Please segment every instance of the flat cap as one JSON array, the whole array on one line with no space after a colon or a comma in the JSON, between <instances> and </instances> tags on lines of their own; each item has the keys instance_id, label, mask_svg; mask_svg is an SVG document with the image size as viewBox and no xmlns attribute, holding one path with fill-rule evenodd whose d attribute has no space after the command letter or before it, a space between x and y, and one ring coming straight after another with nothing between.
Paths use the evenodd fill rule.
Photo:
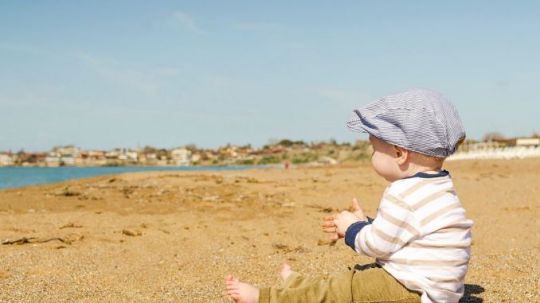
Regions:
<instances>
[{"instance_id":1,"label":"flat cap","mask_svg":"<svg viewBox=\"0 0 540 303\"><path fill-rule=\"evenodd\" d=\"M465 137L465 132L459 114L451 102L440 94L434 91L423 89L413 89L383 97L361 108L355 109L354 113L347 123L347 127L354 131L368 133L386 142L412 151L431 156L444 158L454 153L460 143Z\"/></svg>"}]
</instances>

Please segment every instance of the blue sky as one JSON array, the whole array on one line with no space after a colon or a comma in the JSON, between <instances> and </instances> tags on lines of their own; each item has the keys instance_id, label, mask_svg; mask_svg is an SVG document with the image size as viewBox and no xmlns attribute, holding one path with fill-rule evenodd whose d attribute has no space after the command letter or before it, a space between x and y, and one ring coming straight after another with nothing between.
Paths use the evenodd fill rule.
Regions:
<instances>
[{"instance_id":1,"label":"blue sky","mask_svg":"<svg viewBox=\"0 0 540 303\"><path fill-rule=\"evenodd\" d=\"M539 130L540 99L537 88L540 78L540 1L341 1L313 1L0 1L0 150L47 150L55 145L74 144L86 148L134 147L148 145L168 148L191 143L204 147L216 147L228 143L262 145L274 138L351 141L362 137L346 130L344 124L353 108L366 104L378 97L413 87L430 88L441 92L452 100L460 112L470 138L480 138L487 132L496 131L508 136L530 135Z\"/></svg>"}]
</instances>

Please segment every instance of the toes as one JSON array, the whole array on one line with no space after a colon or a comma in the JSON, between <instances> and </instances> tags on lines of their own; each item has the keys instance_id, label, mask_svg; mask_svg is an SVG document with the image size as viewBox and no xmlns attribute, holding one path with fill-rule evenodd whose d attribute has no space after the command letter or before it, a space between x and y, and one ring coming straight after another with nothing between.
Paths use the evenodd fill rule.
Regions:
<instances>
[{"instance_id":1,"label":"toes","mask_svg":"<svg viewBox=\"0 0 540 303\"><path fill-rule=\"evenodd\" d=\"M237 291L229 291L225 292L224 290L223 295L225 297L227 297L234 300L234 302L239 302L239 300L241 297L239 292Z\"/></svg>"},{"instance_id":2,"label":"toes","mask_svg":"<svg viewBox=\"0 0 540 303\"><path fill-rule=\"evenodd\" d=\"M280 273L283 274L285 274L291 271L291 266L289 264L285 263L282 266Z\"/></svg>"}]
</instances>

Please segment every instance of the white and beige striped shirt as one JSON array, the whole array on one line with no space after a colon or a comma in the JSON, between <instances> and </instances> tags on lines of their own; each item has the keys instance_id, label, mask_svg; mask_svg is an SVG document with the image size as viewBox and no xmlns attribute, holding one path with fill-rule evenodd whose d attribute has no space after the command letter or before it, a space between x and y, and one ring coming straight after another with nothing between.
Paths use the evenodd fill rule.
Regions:
<instances>
[{"instance_id":1,"label":"white and beige striped shirt","mask_svg":"<svg viewBox=\"0 0 540 303\"><path fill-rule=\"evenodd\" d=\"M393 182L386 188L375 219L372 224L364 225L354 237L354 249L359 253L376 258L377 263L408 288L422 293L421 302L458 302L464 292L464 278L467 271L470 254L472 221L466 217L465 212L456 194L452 180L446 170L435 174L420 173L412 177Z\"/></svg>"}]
</instances>

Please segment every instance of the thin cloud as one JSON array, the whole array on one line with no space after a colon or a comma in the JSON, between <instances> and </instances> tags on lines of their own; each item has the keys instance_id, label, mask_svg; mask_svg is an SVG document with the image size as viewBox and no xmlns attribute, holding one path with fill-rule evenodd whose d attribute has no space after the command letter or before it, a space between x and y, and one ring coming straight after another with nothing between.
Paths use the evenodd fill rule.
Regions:
<instances>
[{"instance_id":1,"label":"thin cloud","mask_svg":"<svg viewBox=\"0 0 540 303\"><path fill-rule=\"evenodd\" d=\"M137 90L148 97L157 97L159 93L159 86L156 80L151 75L151 73L147 73L131 69L127 69L118 67L118 63L113 60L106 60L88 53L80 53L75 56L80 62L94 71L100 77L108 81Z\"/></svg>"},{"instance_id":2,"label":"thin cloud","mask_svg":"<svg viewBox=\"0 0 540 303\"><path fill-rule=\"evenodd\" d=\"M362 104L365 104L373 99L370 95L361 92L350 90L338 88L325 88L318 90L318 94L325 99L345 109L349 109L351 110L355 107L357 107Z\"/></svg>"},{"instance_id":3,"label":"thin cloud","mask_svg":"<svg viewBox=\"0 0 540 303\"><path fill-rule=\"evenodd\" d=\"M279 31L286 30L287 28L284 24L271 22L242 22L235 24L234 27L239 30L250 31Z\"/></svg>"},{"instance_id":4,"label":"thin cloud","mask_svg":"<svg viewBox=\"0 0 540 303\"><path fill-rule=\"evenodd\" d=\"M163 68L159 68L155 71L157 75L161 76L172 77L180 75L180 71L178 68L170 67L161 67Z\"/></svg>"},{"instance_id":5,"label":"thin cloud","mask_svg":"<svg viewBox=\"0 0 540 303\"><path fill-rule=\"evenodd\" d=\"M10 43L6 43L2 42L1 44L0 42L0 50L8 51L12 52L23 53L33 55L49 55L49 53L37 47L29 45L18 44Z\"/></svg>"},{"instance_id":6,"label":"thin cloud","mask_svg":"<svg viewBox=\"0 0 540 303\"><path fill-rule=\"evenodd\" d=\"M176 11L172 14L172 18L173 22L180 25L185 29L191 32L196 33L204 33L205 31L197 25L193 17L189 14L185 12L181 11Z\"/></svg>"}]
</instances>

